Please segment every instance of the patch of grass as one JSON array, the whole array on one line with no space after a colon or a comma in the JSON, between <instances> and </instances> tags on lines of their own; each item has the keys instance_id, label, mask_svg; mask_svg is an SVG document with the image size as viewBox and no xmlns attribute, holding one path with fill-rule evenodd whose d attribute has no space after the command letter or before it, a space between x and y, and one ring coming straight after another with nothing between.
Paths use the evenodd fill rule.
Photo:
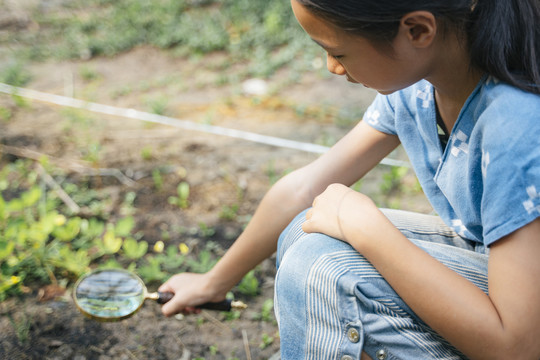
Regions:
<instances>
[{"instance_id":1,"label":"patch of grass","mask_svg":"<svg viewBox=\"0 0 540 360\"><path fill-rule=\"evenodd\" d=\"M0 70L0 82L8 84L14 86L18 87L22 87L26 85L31 79L31 75L28 71L24 69L22 63L18 62L14 62L9 64L2 70Z\"/></svg>"},{"instance_id":2,"label":"patch of grass","mask_svg":"<svg viewBox=\"0 0 540 360\"><path fill-rule=\"evenodd\" d=\"M298 25L290 8L290 2L283 0L269 2L265 0L210 0L197 2L185 0L157 0L150 2L143 0L74 0L61 5L57 11L36 13L34 18L42 31L24 35L15 34L19 42L26 46L25 56L32 59L45 59L50 57L87 59L96 56L111 56L128 50L139 45L148 44L164 49L173 49L175 53L190 56L199 56L218 51L228 52L233 62L244 61L250 64L246 76L269 76L282 66L306 53L307 48L316 48ZM85 75L95 76L93 72Z\"/></svg>"}]
</instances>

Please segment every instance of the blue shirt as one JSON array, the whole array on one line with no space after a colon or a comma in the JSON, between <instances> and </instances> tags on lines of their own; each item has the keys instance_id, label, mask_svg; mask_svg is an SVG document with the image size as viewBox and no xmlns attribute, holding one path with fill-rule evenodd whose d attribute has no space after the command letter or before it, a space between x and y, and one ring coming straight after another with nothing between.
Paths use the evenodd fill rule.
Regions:
<instances>
[{"instance_id":1,"label":"blue shirt","mask_svg":"<svg viewBox=\"0 0 540 360\"><path fill-rule=\"evenodd\" d=\"M489 245L529 223L540 216L540 96L523 91L490 77L484 77L467 100L452 130L448 144L444 152L439 140L433 87L428 81L422 81L410 87L387 96L378 95L364 116L364 120L374 128L385 133L397 135L407 153L424 191L434 209L447 225L451 227L462 237Z\"/></svg>"}]
</instances>

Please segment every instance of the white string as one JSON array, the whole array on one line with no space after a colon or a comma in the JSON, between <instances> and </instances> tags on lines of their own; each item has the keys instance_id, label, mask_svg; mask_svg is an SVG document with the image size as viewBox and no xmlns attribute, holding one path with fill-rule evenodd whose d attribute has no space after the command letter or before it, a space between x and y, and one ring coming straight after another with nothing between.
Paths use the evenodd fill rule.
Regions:
<instances>
[{"instance_id":1,"label":"white string","mask_svg":"<svg viewBox=\"0 0 540 360\"><path fill-rule=\"evenodd\" d=\"M68 97L38 91L30 89L22 88L0 83L0 92L56 105L86 110L91 112L127 118L166 125L182 129L202 132L235 138L278 147L292 149L319 154L325 153L330 147L309 143L296 141L244 131L206 124L202 124L191 121L178 119L161 115L154 114L133 109L128 109L90 102ZM410 167L409 163L404 161L385 158L379 163L391 166Z\"/></svg>"}]
</instances>

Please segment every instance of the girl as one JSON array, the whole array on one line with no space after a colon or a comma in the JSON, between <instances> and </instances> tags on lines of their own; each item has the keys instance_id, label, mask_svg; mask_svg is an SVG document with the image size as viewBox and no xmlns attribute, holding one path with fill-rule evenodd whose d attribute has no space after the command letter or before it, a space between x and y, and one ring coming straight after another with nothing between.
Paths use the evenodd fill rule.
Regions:
<instances>
[{"instance_id":1,"label":"girl","mask_svg":"<svg viewBox=\"0 0 540 360\"><path fill-rule=\"evenodd\" d=\"M278 242L278 272L276 282L276 311L280 328L282 359L540 359L540 143L540 2L536 0L291 0L295 16L308 35L328 52L327 63L329 71L380 92L360 123L325 155L280 180L265 196L247 228L214 269L204 275L184 274L174 276L159 289L176 293L172 301L163 306L164 315L187 311L204 302L220 300L252 268L276 250L276 237L287 225ZM438 216L432 216L378 209L369 198L348 188L400 144L405 148L424 190ZM297 213L312 206L289 223Z\"/></svg>"}]
</instances>

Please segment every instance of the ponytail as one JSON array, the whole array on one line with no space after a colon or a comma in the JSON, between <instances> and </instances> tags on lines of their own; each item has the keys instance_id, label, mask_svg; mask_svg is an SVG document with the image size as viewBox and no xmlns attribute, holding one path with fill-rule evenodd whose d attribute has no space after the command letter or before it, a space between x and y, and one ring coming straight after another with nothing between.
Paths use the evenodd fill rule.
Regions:
<instances>
[{"instance_id":1,"label":"ponytail","mask_svg":"<svg viewBox=\"0 0 540 360\"><path fill-rule=\"evenodd\" d=\"M540 0L478 0L472 12L472 17L467 30L472 64L499 79L524 90L540 94Z\"/></svg>"}]
</instances>

